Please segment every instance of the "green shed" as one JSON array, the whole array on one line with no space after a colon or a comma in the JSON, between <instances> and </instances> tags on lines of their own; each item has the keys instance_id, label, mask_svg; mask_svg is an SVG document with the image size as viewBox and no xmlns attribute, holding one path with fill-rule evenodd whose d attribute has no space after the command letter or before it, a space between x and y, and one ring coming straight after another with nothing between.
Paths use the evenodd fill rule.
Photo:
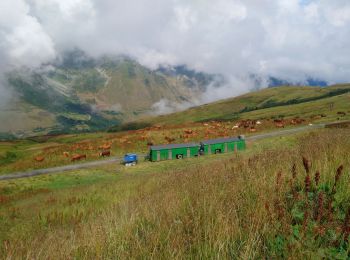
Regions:
<instances>
[{"instance_id":1,"label":"green shed","mask_svg":"<svg viewBox=\"0 0 350 260\"><path fill-rule=\"evenodd\" d=\"M221 138L208 140L204 141L200 144L202 149L204 148L204 154L223 153L236 151L243 150L246 148L245 141L243 138L239 138L236 137L232 138Z\"/></svg>"},{"instance_id":2,"label":"green shed","mask_svg":"<svg viewBox=\"0 0 350 260\"><path fill-rule=\"evenodd\" d=\"M173 159L177 159L188 158L198 156L199 148L199 144L193 143L187 143L185 144L175 144L163 145L151 146L150 149L150 160L153 161L169 160Z\"/></svg>"}]
</instances>

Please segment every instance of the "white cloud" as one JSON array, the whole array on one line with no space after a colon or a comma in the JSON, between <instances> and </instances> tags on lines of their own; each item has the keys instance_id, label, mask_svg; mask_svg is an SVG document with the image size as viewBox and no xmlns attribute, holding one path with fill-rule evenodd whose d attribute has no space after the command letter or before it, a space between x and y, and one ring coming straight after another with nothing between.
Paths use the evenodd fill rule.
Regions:
<instances>
[{"instance_id":1,"label":"white cloud","mask_svg":"<svg viewBox=\"0 0 350 260\"><path fill-rule=\"evenodd\" d=\"M309 77L319 78L333 82L349 81L350 69L350 6L349 0L216 0L191 1L183 0L131 0L127 1L115 0L1 0L0 5L0 46L1 70L9 64L35 66L48 61L67 48L79 47L94 56L105 54L129 54L145 65L154 68L161 64L186 64L191 68L225 75L232 82L221 89L212 89L210 96L218 98L245 92L255 84L249 80L249 74L259 74L263 79L269 75L299 81Z\"/></svg>"},{"instance_id":2,"label":"white cloud","mask_svg":"<svg viewBox=\"0 0 350 260\"><path fill-rule=\"evenodd\" d=\"M177 111L181 111L186 109L192 106L196 105L200 104L199 103L181 102L183 103L174 102L167 99L160 99L160 100L152 105L151 110L152 108L151 114L154 115L159 115L168 114Z\"/></svg>"},{"instance_id":3,"label":"white cloud","mask_svg":"<svg viewBox=\"0 0 350 260\"><path fill-rule=\"evenodd\" d=\"M51 61L55 56L55 52L54 43L42 27L37 18L30 15L30 6L23 1L19 0L15 0L11 1L2 1L0 5L0 51L5 59L2 64L4 67L17 65L22 66L39 66L41 63Z\"/></svg>"}]
</instances>

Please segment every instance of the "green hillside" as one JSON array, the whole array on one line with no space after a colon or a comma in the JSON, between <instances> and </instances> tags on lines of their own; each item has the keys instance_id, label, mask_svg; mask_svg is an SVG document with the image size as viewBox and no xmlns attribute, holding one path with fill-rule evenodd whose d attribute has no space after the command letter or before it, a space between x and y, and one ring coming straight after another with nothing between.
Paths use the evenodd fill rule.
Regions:
<instances>
[{"instance_id":1,"label":"green hillside","mask_svg":"<svg viewBox=\"0 0 350 260\"><path fill-rule=\"evenodd\" d=\"M191 108L187 110L167 115L160 116L155 118L148 118L143 120L151 123L174 124L208 121L213 120L231 120L249 118L254 119L277 116L281 117L288 116L298 116L319 114L330 109L329 105L333 104L331 109L350 109L350 100L349 96L350 88L350 84L346 84L320 88L322 87L294 87L290 86L264 89L259 91L253 92L240 96L220 101Z\"/></svg>"}]
</instances>

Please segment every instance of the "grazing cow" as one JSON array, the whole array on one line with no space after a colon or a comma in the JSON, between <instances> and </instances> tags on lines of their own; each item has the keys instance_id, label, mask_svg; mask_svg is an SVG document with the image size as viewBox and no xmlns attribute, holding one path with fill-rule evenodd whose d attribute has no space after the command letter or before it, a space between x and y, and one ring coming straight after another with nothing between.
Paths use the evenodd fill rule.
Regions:
<instances>
[{"instance_id":1,"label":"grazing cow","mask_svg":"<svg viewBox=\"0 0 350 260\"><path fill-rule=\"evenodd\" d=\"M285 121L282 119L274 119L274 122L277 123L283 123Z\"/></svg>"},{"instance_id":2,"label":"grazing cow","mask_svg":"<svg viewBox=\"0 0 350 260\"><path fill-rule=\"evenodd\" d=\"M165 139L167 142L171 143L175 141L177 139L166 136Z\"/></svg>"},{"instance_id":3,"label":"grazing cow","mask_svg":"<svg viewBox=\"0 0 350 260\"><path fill-rule=\"evenodd\" d=\"M290 121L292 122L290 123L294 125L303 123L305 120L300 118L294 118Z\"/></svg>"},{"instance_id":4,"label":"grazing cow","mask_svg":"<svg viewBox=\"0 0 350 260\"><path fill-rule=\"evenodd\" d=\"M63 152L63 155L68 158L69 156L69 152Z\"/></svg>"},{"instance_id":5,"label":"grazing cow","mask_svg":"<svg viewBox=\"0 0 350 260\"><path fill-rule=\"evenodd\" d=\"M258 130L256 128L252 127L251 127L249 131L252 132L256 132Z\"/></svg>"},{"instance_id":6,"label":"grazing cow","mask_svg":"<svg viewBox=\"0 0 350 260\"><path fill-rule=\"evenodd\" d=\"M99 153L99 156L102 157L107 157L105 156L109 157L111 154L111 152L109 151L103 151Z\"/></svg>"},{"instance_id":7,"label":"grazing cow","mask_svg":"<svg viewBox=\"0 0 350 260\"><path fill-rule=\"evenodd\" d=\"M77 161L82 159L86 159L86 155L84 154L80 155L82 154L76 154L75 156L74 154L71 160L72 161Z\"/></svg>"},{"instance_id":8,"label":"grazing cow","mask_svg":"<svg viewBox=\"0 0 350 260\"><path fill-rule=\"evenodd\" d=\"M275 126L279 128L284 128L284 124L280 122L276 122L278 123L275 123Z\"/></svg>"},{"instance_id":9,"label":"grazing cow","mask_svg":"<svg viewBox=\"0 0 350 260\"><path fill-rule=\"evenodd\" d=\"M193 130L189 129L183 131L185 132L183 133L188 134L192 134L193 132Z\"/></svg>"},{"instance_id":10,"label":"grazing cow","mask_svg":"<svg viewBox=\"0 0 350 260\"><path fill-rule=\"evenodd\" d=\"M43 162L45 158L42 156L38 156L33 159L38 162Z\"/></svg>"}]
</instances>

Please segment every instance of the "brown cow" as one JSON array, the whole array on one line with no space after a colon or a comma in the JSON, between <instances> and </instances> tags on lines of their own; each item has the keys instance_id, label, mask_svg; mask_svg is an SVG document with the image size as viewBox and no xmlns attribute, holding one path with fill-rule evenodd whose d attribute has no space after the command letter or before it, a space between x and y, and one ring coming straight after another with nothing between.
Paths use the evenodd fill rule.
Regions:
<instances>
[{"instance_id":1,"label":"brown cow","mask_svg":"<svg viewBox=\"0 0 350 260\"><path fill-rule=\"evenodd\" d=\"M76 154L75 156L74 154L71 160L72 161L77 161L82 159L86 159L86 155L84 154L80 155L82 154Z\"/></svg>"},{"instance_id":2,"label":"brown cow","mask_svg":"<svg viewBox=\"0 0 350 260\"><path fill-rule=\"evenodd\" d=\"M103 151L99 153L99 156L102 157L108 156L108 158L111 154L111 152L109 151Z\"/></svg>"},{"instance_id":3,"label":"brown cow","mask_svg":"<svg viewBox=\"0 0 350 260\"><path fill-rule=\"evenodd\" d=\"M188 134L192 134L193 132L193 130L189 129L183 131L185 132L183 133Z\"/></svg>"},{"instance_id":4,"label":"brown cow","mask_svg":"<svg viewBox=\"0 0 350 260\"><path fill-rule=\"evenodd\" d=\"M277 123L283 123L285 121L282 119L274 119L274 122Z\"/></svg>"},{"instance_id":5,"label":"brown cow","mask_svg":"<svg viewBox=\"0 0 350 260\"><path fill-rule=\"evenodd\" d=\"M63 152L63 156L67 157L68 159L69 155L69 152Z\"/></svg>"},{"instance_id":6,"label":"brown cow","mask_svg":"<svg viewBox=\"0 0 350 260\"><path fill-rule=\"evenodd\" d=\"M38 156L33 159L38 162L43 162L45 158L42 156Z\"/></svg>"},{"instance_id":7,"label":"brown cow","mask_svg":"<svg viewBox=\"0 0 350 260\"><path fill-rule=\"evenodd\" d=\"M275 123L275 126L279 128L284 128L284 124L280 122L276 122L278 123Z\"/></svg>"},{"instance_id":8,"label":"brown cow","mask_svg":"<svg viewBox=\"0 0 350 260\"><path fill-rule=\"evenodd\" d=\"M164 138L167 142L171 143L175 141L176 139L171 137L165 136L165 138Z\"/></svg>"}]
</instances>

